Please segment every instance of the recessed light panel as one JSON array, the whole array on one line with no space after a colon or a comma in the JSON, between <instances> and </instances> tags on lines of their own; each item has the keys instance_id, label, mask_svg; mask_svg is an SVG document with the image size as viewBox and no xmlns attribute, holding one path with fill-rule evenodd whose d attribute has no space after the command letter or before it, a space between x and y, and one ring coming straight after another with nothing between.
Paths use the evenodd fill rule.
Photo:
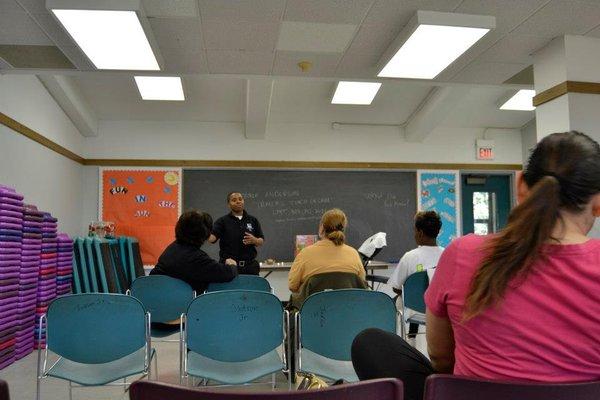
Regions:
<instances>
[{"instance_id":1,"label":"recessed light panel","mask_svg":"<svg viewBox=\"0 0 600 400\"><path fill-rule=\"evenodd\" d=\"M181 78L177 77L164 77L142 76L135 76L135 79L138 89L143 100L185 101L182 85Z\"/></svg>"},{"instance_id":2,"label":"recessed light panel","mask_svg":"<svg viewBox=\"0 0 600 400\"><path fill-rule=\"evenodd\" d=\"M531 111L536 109L533 105L533 97L536 95L535 90L519 90L517 93L502 105L500 107L501 110L510 110Z\"/></svg>"},{"instance_id":3,"label":"recessed light panel","mask_svg":"<svg viewBox=\"0 0 600 400\"><path fill-rule=\"evenodd\" d=\"M370 105L380 88L381 83L375 82L361 82L339 81L336 90L331 102L333 104L343 104L366 105Z\"/></svg>"},{"instance_id":4,"label":"recessed light panel","mask_svg":"<svg viewBox=\"0 0 600 400\"><path fill-rule=\"evenodd\" d=\"M89 10L65 9L51 9L53 13L97 69L118 70L160 70L159 65L137 15L135 11Z\"/></svg>"}]
</instances>

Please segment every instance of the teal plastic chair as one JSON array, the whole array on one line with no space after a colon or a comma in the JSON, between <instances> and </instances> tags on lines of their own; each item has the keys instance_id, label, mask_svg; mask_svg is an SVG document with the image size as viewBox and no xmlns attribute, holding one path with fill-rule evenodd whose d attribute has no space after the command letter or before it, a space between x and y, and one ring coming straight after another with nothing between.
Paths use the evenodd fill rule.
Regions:
<instances>
[{"instance_id":1,"label":"teal plastic chair","mask_svg":"<svg viewBox=\"0 0 600 400\"><path fill-rule=\"evenodd\" d=\"M83 238L83 243L84 255L89 277L91 293L108 293L108 289L106 285L105 277L103 280L104 273L102 269L102 271L97 267L96 260L93 249L93 239L89 237Z\"/></svg>"},{"instance_id":2,"label":"teal plastic chair","mask_svg":"<svg viewBox=\"0 0 600 400\"><path fill-rule=\"evenodd\" d=\"M159 323L166 324L180 319L181 315L186 312L190 303L195 297L195 292L190 285L181 280L164 275L151 275L138 278L134 280L128 293L142 302L147 312L149 312L153 323ZM180 330L179 323L172 325L172 330L165 326L158 329L155 327L151 327L151 334L153 338L162 338L177 332ZM175 341L179 342L179 340L164 340L167 341Z\"/></svg>"},{"instance_id":3,"label":"teal plastic chair","mask_svg":"<svg viewBox=\"0 0 600 400\"><path fill-rule=\"evenodd\" d=\"M124 268L127 281L130 287L134 280L135 280L135 276L132 272L133 268L130 264L130 259L128 253L128 241L126 236L121 236L116 239L118 243L119 247L120 255L122 263Z\"/></svg>"},{"instance_id":4,"label":"teal plastic chair","mask_svg":"<svg viewBox=\"0 0 600 400\"><path fill-rule=\"evenodd\" d=\"M429 279L426 271L422 271L410 275L406 280L402 288L401 332L402 337L407 340L406 323L410 324L425 325L426 323L424 316L426 311L426 307L424 299L424 295L429 285ZM419 313L408 317L407 309L413 310Z\"/></svg>"},{"instance_id":5,"label":"teal plastic chair","mask_svg":"<svg viewBox=\"0 0 600 400\"><path fill-rule=\"evenodd\" d=\"M127 259L127 264L132 281L138 277L145 276L145 272L143 266L143 262L141 256L140 246L139 242L136 238L130 237L126 237Z\"/></svg>"},{"instance_id":6,"label":"teal plastic chair","mask_svg":"<svg viewBox=\"0 0 600 400\"><path fill-rule=\"evenodd\" d=\"M272 293L272 289L266 278L254 275L239 275L229 282L219 283L210 283L206 289L206 293L227 290L251 290L262 291Z\"/></svg>"},{"instance_id":7,"label":"teal plastic chair","mask_svg":"<svg viewBox=\"0 0 600 400\"><path fill-rule=\"evenodd\" d=\"M73 244L73 289L75 294L84 293L90 293L90 288L87 265L85 261L85 257L83 245L83 238L79 237L75 237Z\"/></svg>"},{"instance_id":8,"label":"teal plastic chair","mask_svg":"<svg viewBox=\"0 0 600 400\"><path fill-rule=\"evenodd\" d=\"M351 362L351 345L357 334L368 328L378 328L395 334L397 317L396 308L392 299L385 293L361 289L341 289L315 293L306 299L296 316L296 349L297 359L296 370L315 374L333 380L342 379L348 382L354 382L359 381Z\"/></svg>"},{"instance_id":9,"label":"teal plastic chair","mask_svg":"<svg viewBox=\"0 0 600 400\"><path fill-rule=\"evenodd\" d=\"M117 294L104 294L97 293L71 295L58 298L49 305L47 312L40 320L40 333L46 323L46 350L38 349L37 398L39 400L42 380L50 376L69 381L69 399L72 398L72 382L84 386L102 386L121 379L125 381L118 385L126 385L125 378L132 375L142 374L150 376L150 363L155 355L151 345L149 332L150 316L145 311L141 302L133 297ZM50 352L58 356L58 360L47 369Z\"/></svg>"},{"instance_id":10,"label":"teal plastic chair","mask_svg":"<svg viewBox=\"0 0 600 400\"><path fill-rule=\"evenodd\" d=\"M180 366L181 384L191 376L201 378L206 384L210 379L225 384L245 384L272 373L272 385L275 385L275 372L285 370L285 360L277 353L277 348L281 346L282 353L285 354L283 343L284 335L284 320L287 324L289 316L283 308L279 299L272 294L263 291L231 290L203 294L193 300L184 316L182 316Z\"/></svg>"}]
</instances>

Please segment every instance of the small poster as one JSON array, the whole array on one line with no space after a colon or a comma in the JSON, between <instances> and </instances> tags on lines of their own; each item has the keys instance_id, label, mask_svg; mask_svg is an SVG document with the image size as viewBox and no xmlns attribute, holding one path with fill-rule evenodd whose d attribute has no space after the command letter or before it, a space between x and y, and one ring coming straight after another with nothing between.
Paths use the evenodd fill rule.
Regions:
<instances>
[{"instance_id":1,"label":"small poster","mask_svg":"<svg viewBox=\"0 0 600 400\"><path fill-rule=\"evenodd\" d=\"M296 235L295 251L294 256L297 256L300 251L304 248L309 246L317 242L318 240L318 236L316 235Z\"/></svg>"},{"instance_id":2,"label":"small poster","mask_svg":"<svg viewBox=\"0 0 600 400\"><path fill-rule=\"evenodd\" d=\"M130 236L139 239L142 258L144 265L154 265L162 252L174 239L174 228L180 214L181 206L181 169L146 169L100 168L99 220L113 222L115 226L115 235L120 236Z\"/></svg>"},{"instance_id":3,"label":"small poster","mask_svg":"<svg viewBox=\"0 0 600 400\"><path fill-rule=\"evenodd\" d=\"M438 246L447 247L450 242L461 234L460 189L460 176L459 171L423 171L421 170L417 172L417 202L419 211L427 211L431 210L435 211L440 215L442 222L442 227L438 239Z\"/></svg>"}]
</instances>

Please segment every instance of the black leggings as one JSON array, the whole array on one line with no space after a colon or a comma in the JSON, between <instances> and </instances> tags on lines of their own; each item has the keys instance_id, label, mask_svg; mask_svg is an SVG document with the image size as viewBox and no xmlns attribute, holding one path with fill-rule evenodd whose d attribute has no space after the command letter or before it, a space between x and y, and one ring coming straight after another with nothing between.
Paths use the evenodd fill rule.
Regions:
<instances>
[{"instance_id":1,"label":"black leggings","mask_svg":"<svg viewBox=\"0 0 600 400\"><path fill-rule=\"evenodd\" d=\"M420 352L411 346L398 335L374 328L370 328L359 333L353 341L351 352L352 362L356 373L360 380L364 380L390 377L397 378L403 381L406 400L423 400L424 385L426 378L435 372L429 360Z\"/></svg>"}]
</instances>

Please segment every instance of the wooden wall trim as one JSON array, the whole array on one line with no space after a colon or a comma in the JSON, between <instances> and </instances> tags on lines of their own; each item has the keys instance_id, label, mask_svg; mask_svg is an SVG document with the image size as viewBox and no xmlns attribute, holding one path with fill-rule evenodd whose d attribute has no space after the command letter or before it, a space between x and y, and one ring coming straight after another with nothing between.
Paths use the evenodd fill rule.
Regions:
<instances>
[{"instance_id":1,"label":"wooden wall trim","mask_svg":"<svg viewBox=\"0 0 600 400\"><path fill-rule=\"evenodd\" d=\"M0 112L0 123L11 129L59 154L76 162L83 165L85 160L83 158L51 140L15 120Z\"/></svg>"},{"instance_id":2,"label":"wooden wall trim","mask_svg":"<svg viewBox=\"0 0 600 400\"><path fill-rule=\"evenodd\" d=\"M310 161L266 161L244 160L187 160L113 159L86 159L84 165L113 166L137 166L166 167L201 168L283 168L308 169L392 169L415 170L419 169L460 170L479 170L483 171L492 170L522 170L522 164L487 164L465 163L460 164L446 163L403 163L381 162L332 162Z\"/></svg>"},{"instance_id":3,"label":"wooden wall trim","mask_svg":"<svg viewBox=\"0 0 600 400\"><path fill-rule=\"evenodd\" d=\"M159 167L208 168L275 168L314 169L360 169L364 170L371 169L409 170L428 169L451 170L494 171L510 171L523 169L521 164L489 164L467 163L458 164L448 163L403 163L381 162L332 162L310 161L267 161L245 160L186 160L164 159L86 159L72 152L4 114L0 112L0 124L4 125L16 132L82 165L97 166L124 166Z\"/></svg>"},{"instance_id":4,"label":"wooden wall trim","mask_svg":"<svg viewBox=\"0 0 600 400\"><path fill-rule=\"evenodd\" d=\"M537 107L542 104L546 103L568 93L600 94L600 83L591 82L569 81L565 81L546 90L533 97L533 105Z\"/></svg>"}]
</instances>

